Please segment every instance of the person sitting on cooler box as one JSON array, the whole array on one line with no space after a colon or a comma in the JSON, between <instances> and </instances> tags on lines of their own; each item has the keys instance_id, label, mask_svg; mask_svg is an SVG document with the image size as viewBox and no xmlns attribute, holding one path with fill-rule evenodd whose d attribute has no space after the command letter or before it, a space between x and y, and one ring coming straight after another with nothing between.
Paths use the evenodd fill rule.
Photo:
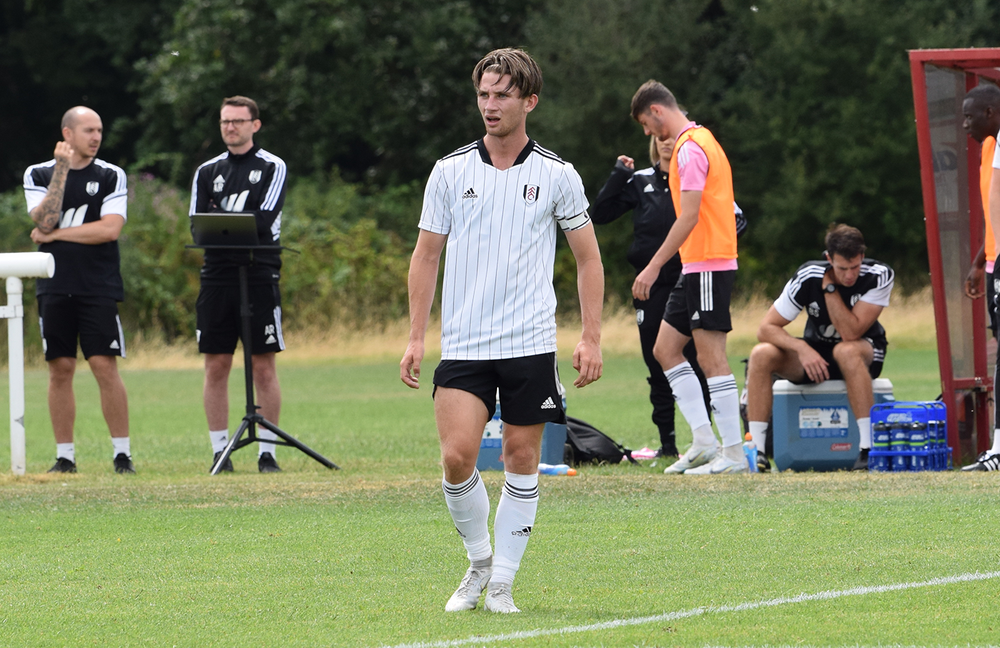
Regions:
<instances>
[{"instance_id":1,"label":"person sitting on cooler box","mask_svg":"<svg viewBox=\"0 0 1000 648\"><path fill-rule=\"evenodd\" d=\"M860 432L860 453L853 470L868 470L868 453L872 444L870 410L874 403L872 380L880 375L887 346L885 330L876 319L889 303L895 274L887 264L863 256L866 248L862 234L856 227L833 223L826 234L824 260L809 261L800 266L769 310L757 332L759 342L750 354L746 384L749 430L755 446L763 450L773 403L772 373L795 384L812 384L834 379L845 380L848 399ZM791 337L786 328L804 308L808 317L802 338ZM761 472L770 470L763 453L758 454Z\"/></svg>"}]
</instances>

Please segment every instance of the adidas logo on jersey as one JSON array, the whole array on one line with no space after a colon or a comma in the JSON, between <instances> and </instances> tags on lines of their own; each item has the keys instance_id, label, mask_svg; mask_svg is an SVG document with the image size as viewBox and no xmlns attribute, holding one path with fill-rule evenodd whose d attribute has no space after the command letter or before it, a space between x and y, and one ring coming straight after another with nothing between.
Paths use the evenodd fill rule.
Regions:
<instances>
[{"instance_id":1,"label":"adidas logo on jersey","mask_svg":"<svg viewBox=\"0 0 1000 648\"><path fill-rule=\"evenodd\" d=\"M644 189L643 190L644 193L651 193L655 191L654 187L651 185L646 185Z\"/></svg>"},{"instance_id":2,"label":"adidas logo on jersey","mask_svg":"<svg viewBox=\"0 0 1000 648\"><path fill-rule=\"evenodd\" d=\"M479 197L471 186L462 196L463 200L466 199L474 199Z\"/></svg>"},{"instance_id":3,"label":"adidas logo on jersey","mask_svg":"<svg viewBox=\"0 0 1000 648\"><path fill-rule=\"evenodd\" d=\"M541 409L556 409L556 406L551 397L549 397L540 405Z\"/></svg>"}]
</instances>

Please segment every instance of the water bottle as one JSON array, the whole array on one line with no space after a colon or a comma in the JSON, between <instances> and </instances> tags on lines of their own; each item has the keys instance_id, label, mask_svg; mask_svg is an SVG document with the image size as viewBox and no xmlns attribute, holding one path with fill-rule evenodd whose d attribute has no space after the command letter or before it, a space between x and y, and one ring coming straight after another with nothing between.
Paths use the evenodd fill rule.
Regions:
<instances>
[{"instance_id":1,"label":"water bottle","mask_svg":"<svg viewBox=\"0 0 1000 648\"><path fill-rule=\"evenodd\" d=\"M743 450L749 466L749 471L753 473L758 472L757 461L757 450L755 444L751 441L751 437L748 432L744 437L748 440L743 443Z\"/></svg>"},{"instance_id":2,"label":"water bottle","mask_svg":"<svg viewBox=\"0 0 1000 648\"><path fill-rule=\"evenodd\" d=\"M910 459L905 453L909 448L909 422L893 422L890 432L890 452L893 453L891 457L891 470L895 472L904 472L909 469Z\"/></svg>"},{"instance_id":3,"label":"water bottle","mask_svg":"<svg viewBox=\"0 0 1000 648\"><path fill-rule=\"evenodd\" d=\"M573 476L577 475L577 471L565 464L549 465L551 464L539 463L538 470L539 474L550 475L556 475Z\"/></svg>"},{"instance_id":4,"label":"water bottle","mask_svg":"<svg viewBox=\"0 0 1000 648\"><path fill-rule=\"evenodd\" d=\"M922 471L928 469L928 434L927 425L923 422L914 422L910 424L909 437L909 450L919 453L911 456L910 471Z\"/></svg>"},{"instance_id":5,"label":"water bottle","mask_svg":"<svg viewBox=\"0 0 1000 648\"><path fill-rule=\"evenodd\" d=\"M884 422L880 421L873 424L872 429L873 436L872 451L887 452L889 449L890 425ZM880 471L888 471L890 468L888 457L884 455L877 455L869 457L869 470Z\"/></svg>"}]
</instances>

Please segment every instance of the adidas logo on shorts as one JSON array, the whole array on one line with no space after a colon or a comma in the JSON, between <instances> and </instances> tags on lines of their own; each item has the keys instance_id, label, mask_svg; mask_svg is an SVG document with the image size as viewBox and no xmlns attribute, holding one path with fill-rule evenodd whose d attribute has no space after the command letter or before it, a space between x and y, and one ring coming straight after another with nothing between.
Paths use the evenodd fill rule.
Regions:
<instances>
[{"instance_id":1,"label":"adidas logo on shorts","mask_svg":"<svg viewBox=\"0 0 1000 648\"><path fill-rule=\"evenodd\" d=\"M551 397L548 397L541 405L541 409L556 409L556 406Z\"/></svg>"}]
</instances>

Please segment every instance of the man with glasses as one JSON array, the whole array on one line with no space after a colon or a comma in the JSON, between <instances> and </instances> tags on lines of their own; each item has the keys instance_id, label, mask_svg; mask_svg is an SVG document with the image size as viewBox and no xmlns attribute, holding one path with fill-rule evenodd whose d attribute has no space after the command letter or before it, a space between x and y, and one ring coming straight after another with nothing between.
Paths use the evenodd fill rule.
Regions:
<instances>
[{"instance_id":1,"label":"man with glasses","mask_svg":"<svg viewBox=\"0 0 1000 648\"><path fill-rule=\"evenodd\" d=\"M224 99L220 113L220 130L228 151L200 165L194 176L189 213L235 212L255 214L260 245L275 245L275 251L256 251L248 268L249 294L252 313L251 340L254 385L261 416L277 426L280 412L281 394L276 372L276 353L284 349L282 333L279 282L281 265L280 246L281 213L285 195L286 166L283 160L254 144L253 135L261 129L258 105L249 97L235 96ZM214 456L213 467L228 443L228 380L237 339L241 336L239 266L249 263L247 252L205 250L200 292L197 302L197 338L199 350L205 357L204 404ZM275 458L275 444L262 441L259 445L258 468L260 472L280 472ZM275 439L273 432L259 427L258 436L263 439ZM220 470L230 472L234 469L230 460Z\"/></svg>"}]
</instances>

